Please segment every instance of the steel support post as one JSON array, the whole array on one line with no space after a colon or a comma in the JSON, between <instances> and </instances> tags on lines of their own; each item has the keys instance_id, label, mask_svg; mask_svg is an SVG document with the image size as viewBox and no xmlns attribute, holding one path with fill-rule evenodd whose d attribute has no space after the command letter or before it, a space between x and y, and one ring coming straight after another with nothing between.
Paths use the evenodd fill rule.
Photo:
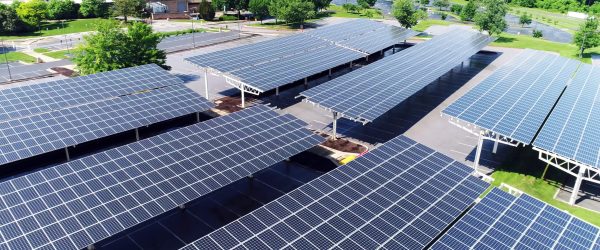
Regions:
<instances>
[{"instance_id":1,"label":"steel support post","mask_svg":"<svg viewBox=\"0 0 600 250\"><path fill-rule=\"evenodd\" d=\"M245 108L245 97L244 84L239 85L241 86L241 107L244 108Z\"/></svg>"},{"instance_id":2,"label":"steel support post","mask_svg":"<svg viewBox=\"0 0 600 250\"><path fill-rule=\"evenodd\" d=\"M353 65L353 61L352 60L349 64L349 68L352 69Z\"/></svg>"},{"instance_id":3,"label":"steel support post","mask_svg":"<svg viewBox=\"0 0 600 250\"><path fill-rule=\"evenodd\" d=\"M204 81L205 93L205 97L208 101L209 99L208 82L208 69L205 69L204 76Z\"/></svg>"},{"instance_id":4,"label":"steel support post","mask_svg":"<svg viewBox=\"0 0 600 250\"><path fill-rule=\"evenodd\" d=\"M65 149L65 153L67 161L70 161L70 156L69 151L67 146Z\"/></svg>"},{"instance_id":5,"label":"steel support post","mask_svg":"<svg viewBox=\"0 0 600 250\"><path fill-rule=\"evenodd\" d=\"M95 248L96 250L95 245L91 244L93 245L89 245L87 248L87 250L95 250Z\"/></svg>"},{"instance_id":6,"label":"steel support post","mask_svg":"<svg viewBox=\"0 0 600 250\"><path fill-rule=\"evenodd\" d=\"M384 53L384 51L382 49L380 52L380 55L383 55Z\"/></svg>"},{"instance_id":7,"label":"steel support post","mask_svg":"<svg viewBox=\"0 0 600 250\"><path fill-rule=\"evenodd\" d=\"M139 133L139 129L137 128L135 128L135 132L136 140L139 141L140 139Z\"/></svg>"},{"instance_id":8,"label":"steel support post","mask_svg":"<svg viewBox=\"0 0 600 250\"><path fill-rule=\"evenodd\" d=\"M572 205L574 205L577 199L578 195L581 185L583 178L583 176L585 172L585 168L581 166L579 166L579 170L578 175L577 175L575 184L574 184L571 196L569 200L569 204Z\"/></svg>"},{"instance_id":9,"label":"steel support post","mask_svg":"<svg viewBox=\"0 0 600 250\"><path fill-rule=\"evenodd\" d=\"M308 89L308 79L306 78L304 78L304 86L305 90Z\"/></svg>"},{"instance_id":10,"label":"steel support post","mask_svg":"<svg viewBox=\"0 0 600 250\"><path fill-rule=\"evenodd\" d=\"M196 120L198 124L200 121L200 112L196 112Z\"/></svg>"},{"instance_id":11,"label":"steel support post","mask_svg":"<svg viewBox=\"0 0 600 250\"><path fill-rule=\"evenodd\" d=\"M332 73L332 69L329 69L328 71L328 75L331 79Z\"/></svg>"},{"instance_id":12,"label":"steel support post","mask_svg":"<svg viewBox=\"0 0 600 250\"><path fill-rule=\"evenodd\" d=\"M492 153L495 154L497 153L497 150L499 138L499 134L496 134L494 144Z\"/></svg>"},{"instance_id":13,"label":"steel support post","mask_svg":"<svg viewBox=\"0 0 600 250\"><path fill-rule=\"evenodd\" d=\"M473 167L476 172L478 168L483 144L483 135L481 132L478 138L478 142L476 150L476 153L473 166Z\"/></svg>"},{"instance_id":14,"label":"steel support post","mask_svg":"<svg viewBox=\"0 0 600 250\"><path fill-rule=\"evenodd\" d=\"M367 55L365 58L367 63L369 60L369 56Z\"/></svg>"},{"instance_id":15,"label":"steel support post","mask_svg":"<svg viewBox=\"0 0 600 250\"><path fill-rule=\"evenodd\" d=\"M279 87L276 87L275 91L276 89L276 96L280 95L279 94Z\"/></svg>"},{"instance_id":16,"label":"steel support post","mask_svg":"<svg viewBox=\"0 0 600 250\"><path fill-rule=\"evenodd\" d=\"M333 114L333 134L332 139L335 140L337 139L337 125L338 113L334 111Z\"/></svg>"}]
</instances>

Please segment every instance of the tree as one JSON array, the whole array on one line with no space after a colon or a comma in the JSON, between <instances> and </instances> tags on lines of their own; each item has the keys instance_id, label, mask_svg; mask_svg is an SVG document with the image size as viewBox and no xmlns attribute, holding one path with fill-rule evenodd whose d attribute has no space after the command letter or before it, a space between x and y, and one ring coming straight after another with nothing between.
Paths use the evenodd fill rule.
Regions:
<instances>
[{"instance_id":1,"label":"tree","mask_svg":"<svg viewBox=\"0 0 600 250\"><path fill-rule=\"evenodd\" d=\"M357 4L366 9L369 8L373 7L377 1L378 0L357 0Z\"/></svg>"},{"instance_id":2,"label":"tree","mask_svg":"<svg viewBox=\"0 0 600 250\"><path fill-rule=\"evenodd\" d=\"M17 14L15 10L9 6L4 4L0 4L0 33L12 33L17 31L20 22Z\"/></svg>"},{"instance_id":3,"label":"tree","mask_svg":"<svg viewBox=\"0 0 600 250\"><path fill-rule=\"evenodd\" d=\"M593 14L597 14L596 15L600 14L600 2L596 2L589 7L589 12Z\"/></svg>"},{"instance_id":4,"label":"tree","mask_svg":"<svg viewBox=\"0 0 600 250\"><path fill-rule=\"evenodd\" d=\"M508 6L504 0L484 0L484 5L485 9L475 15L475 22L481 31L487 31L489 35L499 34L505 30L507 26L507 24L505 20L505 16L508 10Z\"/></svg>"},{"instance_id":5,"label":"tree","mask_svg":"<svg viewBox=\"0 0 600 250\"><path fill-rule=\"evenodd\" d=\"M463 6L458 4L453 4L450 9L452 13L454 13L458 15L462 12Z\"/></svg>"},{"instance_id":6,"label":"tree","mask_svg":"<svg viewBox=\"0 0 600 250\"><path fill-rule=\"evenodd\" d=\"M439 8L439 10L442 10L442 8L446 8L450 6L449 0L435 0L433 4L434 6Z\"/></svg>"},{"instance_id":7,"label":"tree","mask_svg":"<svg viewBox=\"0 0 600 250\"><path fill-rule=\"evenodd\" d=\"M269 15L269 0L250 0L249 5L249 11L251 12L260 19L261 23L263 19Z\"/></svg>"},{"instance_id":8,"label":"tree","mask_svg":"<svg viewBox=\"0 0 600 250\"><path fill-rule=\"evenodd\" d=\"M419 0L419 3L422 5L428 5L430 2L430 0Z\"/></svg>"},{"instance_id":9,"label":"tree","mask_svg":"<svg viewBox=\"0 0 600 250\"><path fill-rule=\"evenodd\" d=\"M166 55L164 51L157 49L157 46L161 39L160 35L152 32L152 28L148 25L140 22L137 22L130 26L127 31L123 30L117 22L111 21L100 22L98 27L98 31L92 34L84 36L84 42L78 45L75 50L73 60L76 64L78 69L82 75L91 74L152 63L154 63L166 69L171 68L165 65Z\"/></svg>"},{"instance_id":10,"label":"tree","mask_svg":"<svg viewBox=\"0 0 600 250\"><path fill-rule=\"evenodd\" d=\"M522 27L526 25L530 25L532 22L532 18L527 13L523 13L519 18L519 22L522 26Z\"/></svg>"},{"instance_id":11,"label":"tree","mask_svg":"<svg viewBox=\"0 0 600 250\"><path fill-rule=\"evenodd\" d=\"M48 3L48 12L47 14L49 19L58 20L67 19L72 18L75 11L75 3L71 0L50 0Z\"/></svg>"},{"instance_id":12,"label":"tree","mask_svg":"<svg viewBox=\"0 0 600 250\"><path fill-rule=\"evenodd\" d=\"M313 3L315 7L315 10L319 11L320 10L325 9L331 5L332 0L312 0Z\"/></svg>"},{"instance_id":13,"label":"tree","mask_svg":"<svg viewBox=\"0 0 600 250\"><path fill-rule=\"evenodd\" d=\"M543 32L540 30L538 30L534 29L532 35L535 38L542 38L543 36Z\"/></svg>"},{"instance_id":14,"label":"tree","mask_svg":"<svg viewBox=\"0 0 600 250\"><path fill-rule=\"evenodd\" d=\"M407 29L412 27L417 24L419 20L424 18L427 15L421 10L416 9L413 0L395 0L392 6L392 13L393 15L403 27L407 28Z\"/></svg>"},{"instance_id":15,"label":"tree","mask_svg":"<svg viewBox=\"0 0 600 250\"><path fill-rule=\"evenodd\" d=\"M120 15L123 16L125 22L127 22L128 15L129 16L137 16L144 7L145 5L145 0L114 0L113 3L113 11L116 15Z\"/></svg>"},{"instance_id":16,"label":"tree","mask_svg":"<svg viewBox=\"0 0 600 250\"><path fill-rule=\"evenodd\" d=\"M278 21L278 19L282 19L284 15L286 0L271 0L271 1L268 7L268 12L269 10L270 15L276 18L276 24Z\"/></svg>"},{"instance_id":17,"label":"tree","mask_svg":"<svg viewBox=\"0 0 600 250\"><path fill-rule=\"evenodd\" d=\"M87 17L106 17L108 14L108 9L105 0L82 0L79 11L82 16Z\"/></svg>"},{"instance_id":18,"label":"tree","mask_svg":"<svg viewBox=\"0 0 600 250\"><path fill-rule=\"evenodd\" d=\"M305 20L315 17L315 8L313 3L308 1L302 0L287 0L284 7L282 19L286 20L286 22L291 23L298 23L303 25Z\"/></svg>"},{"instance_id":19,"label":"tree","mask_svg":"<svg viewBox=\"0 0 600 250\"><path fill-rule=\"evenodd\" d=\"M475 2L476 1L471 0L473 1L468 1L468 2L461 11L460 16L461 20L464 21L469 21L473 20L478 8Z\"/></svg>"},{"instance_id":20,"label":"tree","mask_svg":"<svg viewBox=\"0 0 600 250\"><path fill-rule=\"evenodd\" d=\"M534 8L536 4L536 0L517 0L514 2L518 5L523 7Z\"/></svg>"},{"instance_id":21,"label":"tree","mask_svg":"<svg viewBox=\"0 0 600 250\"><path fill-rule=\"evenodd\" d=\"M574 37L573 42L577 47L581 49L580 52L580 57L586 49L592 48L600 46L600 34L598 30L599 22L595 17L588 17L585 23L581 24L580 28L576 33Z\"/></svg>"},{"instance_id":22,"label":"tree","mask_svg":"<svg viewBox=\"0 0 600 250\"><path fill-rule=\"evenodd\" d=\"M16 10L17 14L21 20L30 25L39 28L42 21L46 19L47 11L47 4L42 0L32 0L19 4Z\"/></svg>"}]
</instances>

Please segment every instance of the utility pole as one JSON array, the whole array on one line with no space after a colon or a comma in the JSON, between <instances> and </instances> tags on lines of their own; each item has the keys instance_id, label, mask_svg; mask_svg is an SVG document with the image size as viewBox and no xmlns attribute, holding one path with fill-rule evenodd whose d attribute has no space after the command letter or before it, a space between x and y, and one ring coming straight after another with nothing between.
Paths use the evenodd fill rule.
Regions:
<instances>
[{"instance_id":1,"label":"utility pole","mask_svg":"<svg viewBox=\"0 0 600 250\"><path fill-rule=\"evenodd\" d=\"M10 66L8 62L7 53L6 48L4 44L4 40L2 40L2 46L5 59L5 61L9 75L9 80L12 81L12 77L10 69Z\"/></svg>"}]
</instances>

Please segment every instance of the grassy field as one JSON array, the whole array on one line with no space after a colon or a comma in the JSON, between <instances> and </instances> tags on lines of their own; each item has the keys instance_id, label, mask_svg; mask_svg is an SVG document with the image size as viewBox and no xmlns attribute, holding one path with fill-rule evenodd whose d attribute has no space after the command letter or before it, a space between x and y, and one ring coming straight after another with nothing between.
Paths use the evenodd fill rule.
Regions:
<instances>
[{"instance_id":1,"label":"grassy field","mask_svg":"<svg viewBox=\"0 0 600 250\"><path fill-rule=\"evenodd\" d=\"M49 49L45 48L36 48L35 47L34 52L41 53L45 53L50 51Z\"/></svg>"},{"instance_id":2,"label":"grassy field","mask_svg":"<svg viewBox=\"0 0 600 250\"><path fill-rule=\"evenodd\" d=\"M591 54L593 53L600 54L600 48L589 49L584 53L583 58L579 59L579 52L577 47L572 44L558 43L523 35L515 35L503 33L499 36L497 40L491 44L493 46L515 48L527 48L546 51L556 52L565 57L581 60L587 63L591 63Z\"/></svg>"},{"instance_id":3,"label":"grassy field","mask_svg":"<svg viewBox=\"0 0 600 250\"><path fill-rule=\"evenodd\" d=\"M559 13L541 9L533 8L528 8L515 6L511 6L510 13L519 16L525 13L533 16L533 20L542 23L564 30L571 33L575 33L579 28L580 25L585 22L585 20L567 16L566 14Z\"/></svg>"},{"instance_id":4,"label":"grassy field","mask_svg":"<svg viewBox=\"0 0 600 250\"><path fill-rule=\"evenodd\" d=\"M429 19L425 19L427 20L423 20L419 21L419 23L413 27L412 28L413 30L422 32L424 31L431 26L436 25L440 25L447 26L453 23L450 22L448 21Z\"/></svg>"},{"instance_id":5,"label":"grassy field","mask_svg":"<svg viewBox=\"0 0 600 250\"><path fill-rule=\"evenodd\" d=\"M35 37L46 36L63 35L67 34L91 31L95 30L95 25L103 19L77 19L75 20L65 21L63 29L63 22L44 22L41 27L42 30L39 32L34 32L24 33L16 35L8 35L0 36L0 39L5 39L10 40Z\"/></svg>"},{"instance_id":6,"label":"grassy field","mask_svg":"<svg viewBox=\"0 0 600 250\"><path fill-rule=\"evenodd\" d=\"M6 61L11 62L19 61L29 63L33 63L37 60L33 57L21 52L9 52L5 54L0 54L0 63L6 63Z\"/></svg>"},{"instance_id":7,"label":"grassy field","mask_svg":"<svg viewBox=\"0 0 600 250\"><path fill-rule=\"evenodd\" d=\"M366 11L362 11L358 13L351 12L347 12L341 7L343 6L335 5L330 5L328 8L331 17L352 18L369 18L365 15ZM377 14L374 15L372 19L383 19L383 16L381 12L377 10ZM371 9L372 12L375 9Z\"/></svg>"},{"instance_id":8,"label":"grassy field","mask_svg":"<svg viewBox=\"0 0 600 250\"><path fill-rule=\"evenodd\" d=\"M73 51L65 50L61 50L59 51L55 51L44 53L44 55L57 59L65 59L70 58L68 53Z\"/></svg>"}]
</instances>

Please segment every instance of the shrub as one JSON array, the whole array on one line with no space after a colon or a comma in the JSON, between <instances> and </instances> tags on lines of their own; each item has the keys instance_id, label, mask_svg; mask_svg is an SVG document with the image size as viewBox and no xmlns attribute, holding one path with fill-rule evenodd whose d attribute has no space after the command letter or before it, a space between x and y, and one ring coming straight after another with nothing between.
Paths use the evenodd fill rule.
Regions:
<instances>
[{"instance_id":1,"label":"shrub","mask_svg":"<svg viewBox=\"0 0 600 250\"><path fill-rule=\"evenodd\" d=\"M448 15L447 13L443 12L441 12L440 15L441 20L446 20Z\"/></svg>"},{"instance_id":2,"label":"shrub","mask_svg":"<svg viewBox=\"0 0 600 250\"><path fill-rule=\"evenodd\" d=\"M540 30L533 30L532 36L535 38L542 38L543 36L543 32Z\"/></svg>"},{"instance_id":3,"label":"shrub","mask_svg":"<svg viewBox=\"0 0 600 250\"><path fill-rule=\"evenodd\" d=\"M239 20L237 16L231 15L223 15L219 17L219 21L234 21Z\"/></svg>"},{"instance_id":4,"label":"shrub","mask_svg":"<svg viewBox=\"0 0 600 250\"><path fill-rule=\"evenodd\" d=\"M458 15L460 14L463 8L463 6L458 4L453 4L450 9L451 11L452 12Z\"/></svg>"}]
</instances>

